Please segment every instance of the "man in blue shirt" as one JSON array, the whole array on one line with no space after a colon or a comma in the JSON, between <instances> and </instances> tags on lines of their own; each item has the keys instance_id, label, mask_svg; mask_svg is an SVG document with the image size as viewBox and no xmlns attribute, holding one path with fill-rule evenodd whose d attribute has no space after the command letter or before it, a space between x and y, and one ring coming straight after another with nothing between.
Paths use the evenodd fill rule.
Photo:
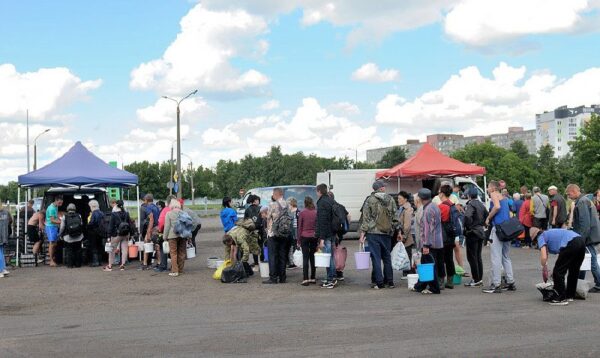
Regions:
<instances>
[{"instance_id":1,"label":"man in blue shirt","mask_svg":"<svg viewBox=\"0 0 600 358\"><path fill-rule=\"evenodd\" d=\"M585 256L585 241L578 233L565 229L551 229L546 231L542 231L534 227L529 230L533 241L537 236L538 244L540 251L540 260L543 270L544 281L547 281L547 267L548 253L559 255L554 267L552 274L555 289L557 296L548 303L554 305L567 305L575 296L579 272L580 268ZM565 276L568 270L567 285L565 290Z\"/></svg>"}]
</instances>

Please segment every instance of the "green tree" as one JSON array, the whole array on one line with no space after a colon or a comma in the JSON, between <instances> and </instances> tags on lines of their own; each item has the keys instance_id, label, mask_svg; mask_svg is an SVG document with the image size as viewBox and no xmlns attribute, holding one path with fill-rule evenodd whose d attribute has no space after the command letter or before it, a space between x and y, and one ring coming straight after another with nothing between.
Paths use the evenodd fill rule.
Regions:
<instances>
[{"instance_id":1,"label":"green tree","mask_svg":"<svg viewBox=\"0 0 600 358\"><path fill-rule=\"evenodd\" d=\"M548 144L541 146L538 150L536 163L535 167L538 175L537 187L538 185L543 191L551 185L555 185L559 177L557 163L558 165L558 160L555 156L554 150L552 146Z\"/></svg>"},{"instance_id":2,"label":"green tree","mask_svg":"<svg viewBox=\"0 0 600 358\"><path fill-rule=\"evenodd\" d=\"M5 185L0 185L0 201L4 202L4 204L7 200L13 203L17 203L18 191L18 183L14 181L10 181ZM22 195L21 200L25 201L24 191L22 191Z\"/></svg>"},{"instance_id":3,"label":"green tree","mask_svg":"<svg viewBox=\"0 0 600 358\"><path fill-rule=\"evenodd\" d=\"M573 156L573 162L575 171L581 179L581 186L591 193L598 188L600 181L600 116L596 114L592 114L590 119L584 123L579 133L574 141L569 142Z\"/></svg>"},{"instance_id":4,"label":"green tree","mask_svg":"<svg viewBox=\"0 0 600 358\"><path fill-rule=\"evenodd\" d=\"M395 146L385 153L381 160L377 162L377 166L383 168L391 168L398 164L399 164L405 161L407 156L407 151L403 148L399 146Z\"/></svg>"}]
</instances>

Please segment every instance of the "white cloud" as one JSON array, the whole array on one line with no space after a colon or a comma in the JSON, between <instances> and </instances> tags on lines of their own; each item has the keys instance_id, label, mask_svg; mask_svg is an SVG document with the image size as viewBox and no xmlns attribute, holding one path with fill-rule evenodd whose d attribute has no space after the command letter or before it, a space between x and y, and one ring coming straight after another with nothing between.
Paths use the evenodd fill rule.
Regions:
<instances>
[{"instance_id":1,"label":"white cloud","mask_svg":"<svg viewBox=\"0 0 600 358\"><path fill-rule=\"evenodd\" d=\"M258 37L267 33L268 29L266 20L240 9L231 9L220 11L211 11L199 3L180 20L181 31L160 58L141 64L131 72L130 88L145 90L155 90L167 95L182 95L194 89L198 89L200 93L209 96L236 96L262 93L269 80L267 76L254 69L243 71L234 67L231 63L232 59L242 56L249 57L260 57L268 50L268 43Z\"/></svg>"},{"instance_id":2,"label":"white cloud","mask_svg":"<svg viewBox=\"0 0 600 358\"><path fill-rule=\"evenodd\" d=\"M411 101L394 94L388 95L377 104L376 123L396 125L396 135L400 134L405 138L421 137L425 133L440 133L488 134L506 131L508 126L517 125L533 128L535 124L535 114L554 109L560 105L576 106L600 103L600 68L591 68L565 79L560 79L546 71L534 72L528 75L525 67L513 67L501 62L492 72L492 77L484 77L476 66L461 69L458 74L451 76L441 88L425 93Z\"/></svg>"},{"instance_id":3,"label":"white cloud","mask_svg":"<svg viewBox=\"0 0 600 358\"><path fill-rule=\"evenodd\" d=\"M171 100L160 98L154 103L156 104L147 107L138 109L136 112L137 117L141 123L157 124L164 125L174 125L176 118L176 104ZM203 117L209 112L209 108L207 104L202 98L193 97L186 100L180 104L180 117L182 122L194 122Z\"/></svg>"},{"instance_id":4,"label":"white cloud","mask_svg":"<svg viewBox=\"0 0 600 358\"><path fill-rule=\"evenodd\" d=\"M360 108L356 105L349 102L339 102L329 105L328 109L332 114L342 116L355 116L361 114Z\"/></svg>"},{"instance_id":5,"label":"white cloud","mask_svg":"<svg viewBox=\"0 0 600 358\"><path fill-rule=\"evenodd\" d=\"M30 118L35 119L47 119L77 100L85 99L88 92L99 87L102 83L101 79L90 81L83 81L67 68L43 68L33 72L18 73L13 64L0 64L0 111L0 118L17 117L24 118L28 109Z\"/></svg>"},{"instance_id":6,"label":"white cloud","mask_svg":"<svg viewBox=\"0 0 600 358\"><path fill-rule=\"evenodd\" d=\"M261 109L264 110L273 110L279 108L280 104L279 101L275 100L269 100L260 106Z\"/></svg>"},{"instance_id":7,"label":"white cloud","mask_svg":"<svg viewBox=\"0 0 600 358\"><path fill-rule=\"evenodd\" d=\"M374 63L366 63L352 73L352 79L356 81L375 82L373 83L382 82L387 82L398 81L400 76L399 71L394 69L390 69L380 70L378 66Z\"/></svg>"},{"instance_id":8,"label":"white cloud","mask_svg":"<svg viewBox=\"0 0 600 358\"><path fill-rule=\"evenodd\" d=\"M364 127L342 116L333 115L314 98L305 98L290 119L282 115L263 116L252 118L246 118L219 128L212 128L205 131L202 137L204 147L215 155L209 154L207 158L217 157L224 158L229 155L239 153L239 157L226 157L232 159L237 159L247 153L264 154L273 145L280 145L283 151L288 153L298 151L330 156L338 156L349 154L347 149L369 140L374 143L378 143L382 141L376 134L376 127L371 125Z\"/></svg>"},{"instance_id":9,"label":"white cloud","mask_svg":"<svg viewBox=\"0 0 600 358\"><path fill-rule=\"evenodd\" d=\"M463 0L451 9L445 18L444 27L447 34L452 38L460 42L474 46L484 46L517 38L523 36L539 34L566 33L576 31L584 25L586 19L585 14L598 4L585 0L529 0L525 1L519 0Z\"/></svg>"}]
</instances>

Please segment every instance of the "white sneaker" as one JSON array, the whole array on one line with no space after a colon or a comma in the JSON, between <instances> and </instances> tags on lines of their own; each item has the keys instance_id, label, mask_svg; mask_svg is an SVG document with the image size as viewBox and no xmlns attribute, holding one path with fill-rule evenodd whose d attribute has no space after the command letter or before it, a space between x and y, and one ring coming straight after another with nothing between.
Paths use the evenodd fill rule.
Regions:
<instances>
[{"instance_id":1,"label":"white sneaker","mask_svg":"<svg viewBox=\"0 0 600 358\"><path fill-rule=\"evenodd\" d=\"M5 276L5 274L1 273L0 274L0 278L4 278Z\"/></svg>"},{"instance_id":2,"label":"white sneaker","mask_svg":"<svg viewBox=\"0 0 600 358\"><path fill-rule=\"evenodd\" d=\"M7 270L5 268L2 272L3 275L7 275L11 273Z\"/></svg>"}]
</instances>

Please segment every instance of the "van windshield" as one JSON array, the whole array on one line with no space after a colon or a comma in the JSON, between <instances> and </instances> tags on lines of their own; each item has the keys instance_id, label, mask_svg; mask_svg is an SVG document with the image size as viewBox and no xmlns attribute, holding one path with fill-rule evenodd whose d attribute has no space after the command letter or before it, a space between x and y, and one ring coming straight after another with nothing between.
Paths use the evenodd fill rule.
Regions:
<instances>
[{"instance_id":1,"label":"van windshield","mask_svg":"<svg viewBox=\"0 0 600 358\"><path fill-rule=\"evenodd\" d=\"M284 198L287 202L287 200L292 197L296 199L298 203L298 208L303 210L304 206L304 199L306 196L310 196L316 204L317 198L315 189L311 187L289 187L284 189ZM261 199L260 204L262 206L267 206L271 200L272 192L272 188L258 188L250 190L247 194L243 199L243 207L245 210L249 205L245 202L250 194L258 195Z\"/></svg>"}]
</instances>

